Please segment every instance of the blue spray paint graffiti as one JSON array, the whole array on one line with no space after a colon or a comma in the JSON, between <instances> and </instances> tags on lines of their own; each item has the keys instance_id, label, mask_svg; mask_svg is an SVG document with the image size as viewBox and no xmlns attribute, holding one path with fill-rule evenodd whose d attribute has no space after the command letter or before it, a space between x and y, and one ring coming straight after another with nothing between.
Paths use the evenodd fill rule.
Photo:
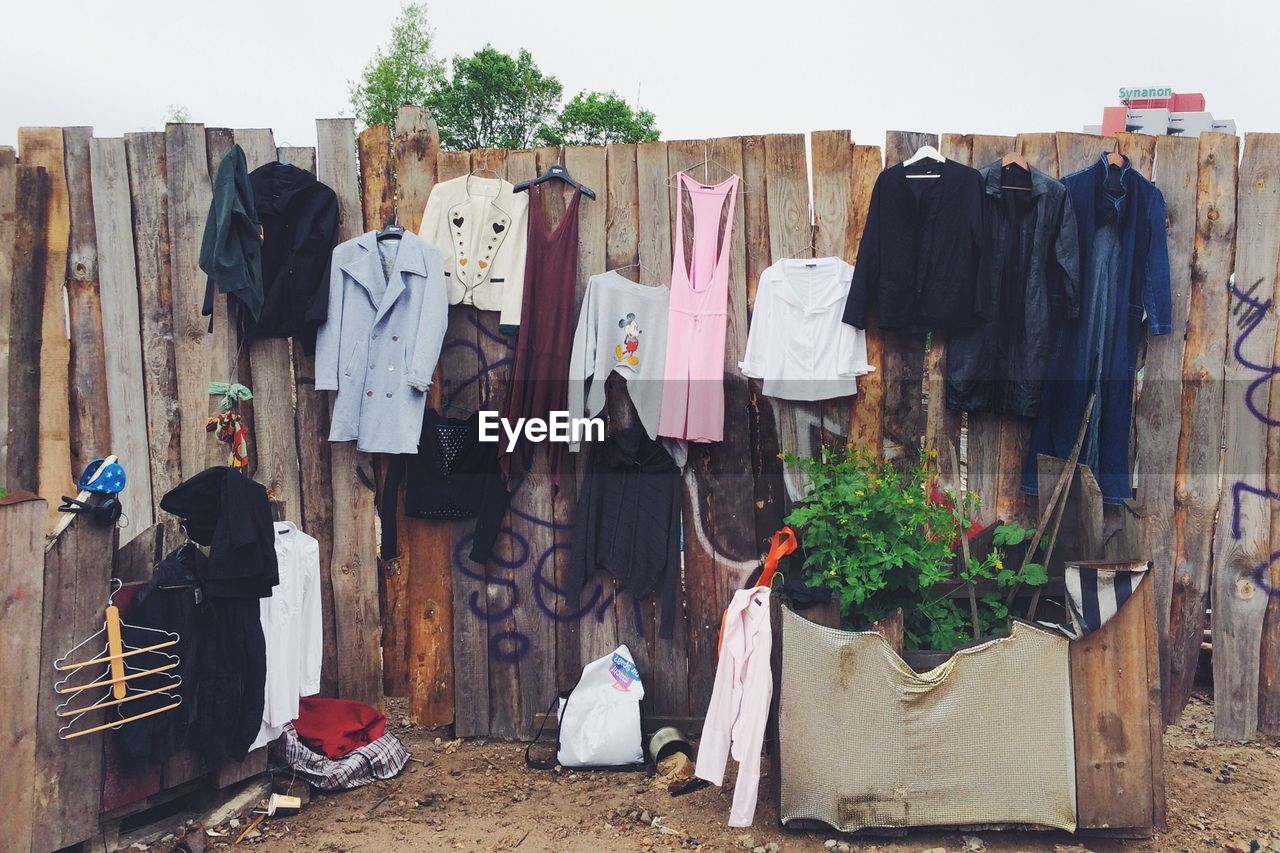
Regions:
<instances>
[{"instance_id":1,"label":"blue spray paint graffiti","mask_svg":"<svg viewBox=\"0 0 1280 853\"><path fill-rule=\"evenodd\" d=\"M1231 310L1240 333L1233 348L1233 356L1239 364L1260 375L1249 384L1245 394L1245 405L1252 416L1269 427L1280 426L1280 421L1270 417L1268 413L1270 384L1280 373L1280 365L1255 362L1244 355L1244 347L1249 338L1258 328L1272 307L1272 299L1261 300L1255 295L1264 282L1259 278L1244 292L1233 283L1229 288L1235 303ZM1245 495L1251 495L1269 501L1280 501L1280 493L1251 485L1243 480L1237 480L1232 486L1232 538L1238 541L1242 538L1242 502ZM1280 550L1273 551L1267 560L1252 569L1251 578L1256 587L1270 594L1277 594L1277 589L1270 581L1271 566L1280 558ZM1263 388L1267 393L1260 403L1254 396Z\"/></svg>"},{"instance_id":2,"label":"blue spray paint graffiti","mask_svg":"<svg viewBox=\"0 0 1280 853\"><path fill-rule=\"evenodd\" d=\"M496 548L489 572L468 558L472 536L466 535L453 544L452 561L456 582L471 581L476 586L466 597L467 609L490 626L509 619L522 606L534 608L540 617L561 623L572 623L593 617L601 624L614 606L616 594L599 581L583 590L575 607L554 577L557 551L561 560L567 558L569 526L552 518L540 518L520 508L525 477L514 478L509 522L518 520L550 534L544 538L551 543L537 552L527 536L506 524L498 535L510 543L509 548ZM474 313L467 318L470 326L491 341L504 344L504 355L494 361L476 341L458 337L447 341L442 352L442 361L447 363L451 351L461 350L476 361L476 370L470 375L447 378L447 392L452 401L469 392L489 407L497 404L492 398L493 373L511 365L509 340L481 324ZM493 661L517 665L533 648L528 634L515 630L495 632L489 639L489 655ZM644 631L645 613L637 601L631 614L637 634ZM518 572L531 572L531 586L517 583ZM526 471L536 448L525 448L522 463ZM499 591L502 603L490 604L490 592ZM532 602L525 602L522 586L531 590Z\"/></svg>"}]
</instances>

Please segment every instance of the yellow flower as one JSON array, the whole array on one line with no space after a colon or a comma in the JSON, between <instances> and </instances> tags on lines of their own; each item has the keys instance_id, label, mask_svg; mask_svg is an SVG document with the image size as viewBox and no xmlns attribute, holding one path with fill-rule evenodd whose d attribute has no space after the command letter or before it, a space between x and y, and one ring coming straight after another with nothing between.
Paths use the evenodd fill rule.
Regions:
<instances>
[{"instance_id":1,"label":"yellow flower","mask_svg":"<svg viewBox=\"0 0 1280 853\"><path fill-rule=\"evenodd\" d=\"M777 459L781 460L785 458L785 454L783 452L779 452L776 456Z\"/></svg>"},{"instance_id":2,"label":"yellow flower","mask_svg":"<svg viewBox=\"0 0 1280 853\"><path fill-rule=\"evenodd\" d=\"M929 453L930 458L937 458L939 454L937 448L930 448Z\"/></svg>"},{"instance_id":3,"label":"yellow flower","mask_svg":"<svg viewBox=\"0 0 1280 853\"><path fill-rule=\"evenodd\" d=\"M854 494L858 497L863 497L865 492L861 490L857 490Z\"/></svg>"},{"instance_id":4,"label":"yellow flower","mask_svg":"<svg viewBox=\"0 0 1280 853\"><path fill-rule=\"evenodd\" d=\"M1004 568L1002 560L997 559L994 565L997 570L1001 570Z\"/></svg>"},{"instance_id":5,"label":"yellow flower","mask_svg":"<svg viewBox=\"0 0 1280 853\"><path fill-rule=\"evenodd\" d=\"M832 577L836 577L837 573L835 569L830 569L828 572L828 576Z\"/></svg>"},{"instance_id":6,"label":"yellow flower","mask_svg":"<svg viewBox=\"0 0 1280 853\"><path fill-rule=\"evenodd\" d=\"M914 498L910 496L906 498L906 502L908 505L912 505L916 502Z\"/></svg>"}]
</instances>

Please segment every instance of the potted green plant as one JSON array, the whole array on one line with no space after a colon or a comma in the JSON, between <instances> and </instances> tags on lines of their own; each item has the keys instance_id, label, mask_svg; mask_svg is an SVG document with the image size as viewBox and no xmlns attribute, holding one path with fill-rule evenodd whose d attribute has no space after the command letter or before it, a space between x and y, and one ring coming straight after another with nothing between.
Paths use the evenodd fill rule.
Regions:
<instances>
[{"instance_id":1,"label":"potted green plant","mask_svg":"<svg viewBox=\"0 0 1280 853\"><path fill-rule=\"evenodd\" d=\"M805 476L809 491L792 509L785 521L800 533L807 583L832 589L845 628L862 631L897 608L903 611L905 648L945 651L1006 629L1009 611L1008 591L1021 586L1036 588L1048 580L1043 565L1024 561L1019 569L1004 560L1005 548L1022 544L1032 532L1018 525L1001 524L992 532L992 547L987 555L975 558L956 546L978 506L978 496L971 493L937 495L929 487L936 479L936 450L915 465L899 466L857 450L835 451L824 449L817 458L784 456L787 463ZM953 596L958 581L967 587L967 600Z\"/></svg>"}]
</instances>

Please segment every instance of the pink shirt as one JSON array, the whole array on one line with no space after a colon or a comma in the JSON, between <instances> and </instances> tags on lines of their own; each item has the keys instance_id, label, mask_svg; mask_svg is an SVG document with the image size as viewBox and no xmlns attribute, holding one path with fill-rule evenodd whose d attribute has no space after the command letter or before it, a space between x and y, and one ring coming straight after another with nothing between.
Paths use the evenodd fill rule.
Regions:
<instances>
[{"instance_id":1,"label":"pink shirt","mask_svg":"<svg viewBox=\"0 0 1280 853\"><path fill-rule=\"evenodd\" d=\"M772 696L770 602L770 589L765 586L737 591L725 613L717 668L712 696L707 712L695 769L696 776L721 786L727 760L730 755L740 763L728 826L747 827L752 825L758 794L763 740Z\"/></svg>"}]
</instances>

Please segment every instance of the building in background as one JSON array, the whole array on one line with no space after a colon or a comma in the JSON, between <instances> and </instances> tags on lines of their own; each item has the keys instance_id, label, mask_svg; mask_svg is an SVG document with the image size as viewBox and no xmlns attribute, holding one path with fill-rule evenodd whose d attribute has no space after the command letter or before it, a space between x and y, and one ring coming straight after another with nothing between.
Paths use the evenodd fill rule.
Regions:
<instances>
[{"instance_id":1,"label":"building in background","mask_svg":"<svg viewBox=\"0 0 1280 853\"><path fill-rule=\"evenodd\" d=\"M1152 88L1123 88L1119 89L1120 105L1104 107L1102 125L1086 125L1084 132L1108 136L1123 132L1195 137L1205 132L1237 133L1234 120L1216 120L1207 110L1204 96L1200 93L1175 93L1168 87Z\"/></svg>"}]
</instances>

